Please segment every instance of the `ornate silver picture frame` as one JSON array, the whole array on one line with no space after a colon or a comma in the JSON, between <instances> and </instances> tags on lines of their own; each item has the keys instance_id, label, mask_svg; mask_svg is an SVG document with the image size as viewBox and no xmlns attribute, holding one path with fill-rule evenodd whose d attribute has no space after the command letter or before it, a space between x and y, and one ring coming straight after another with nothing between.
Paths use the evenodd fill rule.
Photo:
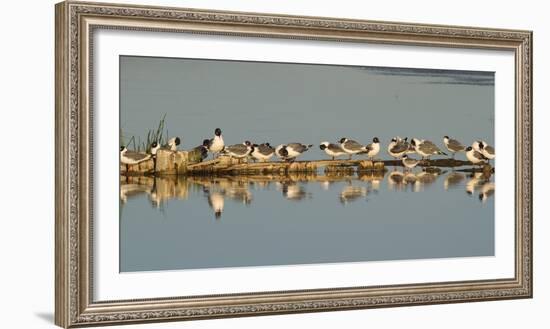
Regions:
<instances>
[{"instance_id":1,"label":"ornate silver picture frame","mask_svg":"<svg viewBox=\"0 0 550 329\"><path fill-rule=\"evenodd\" d=\"M56 129L56 157L55 298L55 324L65 328L82 326L201 319L357 309L526 298L531 298L533 289L532 260L532 32L526 31L339 19L154 7L65 1L56 5ZM258 292L241 291L237 293L96 301L93 297L94 227L94 164L93 131L95 127L93 104L94 78L92 49L94 45L93 34L100 30L114 30L204 34L243 37L327 41L337 45L342 42L412 46L424 46L459 49L503 50L513 52L515 60L515 145L500 152L515 152L514 276L509 278L496 277L492 279L382 285ZM113 214L113 221L118 220L118 214Z\"/></svg>"}]
</instances>

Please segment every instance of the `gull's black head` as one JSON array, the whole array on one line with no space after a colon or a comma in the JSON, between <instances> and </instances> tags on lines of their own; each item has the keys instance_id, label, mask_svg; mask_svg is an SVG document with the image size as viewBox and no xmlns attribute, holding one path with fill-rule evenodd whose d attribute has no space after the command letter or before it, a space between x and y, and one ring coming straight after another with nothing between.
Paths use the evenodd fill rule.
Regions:
<instances>
[{"instance_id":1,"label":"gull's black head","mask_svg":"<svg viewBox=\"0 0 550 329\"><path fill-rule=\"evenodd\" d=\"M210 143L210 140L208 139L204 139L202 145L206 147L208 147Z\"/></svg>"},{"instance_id":2,"label":"gull's black head","mask_svg":"<svg viewBox=\"0 0 550 329\"><path fill-rule=\"evenodd\" d=\"M271 144L267 142L263 144L266 145L264 146L271 147L270 145Z\"/></svg>"},{"instance_id":3,"label":"gull's black head","mask_svg":"<svg viewBox=\"0 0 550 329\"><path fill-rule=\"evenodd\" d=\"M220 210L216 211L215 212L215 217L216 219L220 219L222 214L222 211L218 211Z\"/></svg>"},{"instance_id":4,"label":"gull's black head","mask_svg":"<svg viewBox=\"0 0 550 329\"><path fill-rule=\"evenodd\" d=\"M406 155L405 153L402 157L403 159L407 159L408 157L407 153Z\"/></svg>"},{"instance_id":5,"label":"gull's black head","mask_svg":"<svg viewBox=\"0 0 550 329\"><path fill-rule=\"evenodd\" d=\"M392 138L391 141L392 142L397 142L397 139L396 138Z\"/></svg>"},{"instance_id":6,"label":"gull's black head","mask_svg":"<svg viewBox=\"0 0 550 329\"><path fill-rule=\"evenodd\" d=\"M126 146L120 146L120 152L124 151L125 147Z\"/></svg>"},{"instance_id":7,"label":"gull's black head","mask_svg":"<svg viewBox=\"0 0 550 329\"><path fill-rule=\"evenodd\" d=\"M284 146L279 150L279 154L282 156L288 156L288 151L286 147L286 145Z\"/></svg>"},{"instance_id":8,"label":"gull's black head","mask_svg":"<svg viewBox=\"0 0 550 329\"><path fill-rule=\"evenodd\" d=\"M157 147L158 145L158 144L156 141L152 143L151 146L153 148Z\"/></svg>"},{"instance_id":9,"label":"gull's black head","mask_svg":"<svg viewBox=\"0 0 550 329\"><path fill-rule=\"evenodd\" d=\"M415 139L412 139L411 141L411 145L416 146L416 144Z\"/></svg>"},{"instance_id":10,"label":"gull's black head","mask_svg":"<svg viewBox=\"0 0 550 329\"><path fill-rule=\"evenodd\" d=\"M482 150L483 150L485 146L484 143L480 142L478 142L479 149Z\"/></svg>"},{"instance_id":11,"label":"gull's black head","mask_svg":"<svg viewBox=\"0 0 550 329\"><path fill-rule=\"evenodd\" d=\"M466 152L471 151L473 148L470 146L469 145L466 149Z\"/></svg>"},{"instance_id":12,"label":"gull's black head","mask_svg":"<svg viewBox=\"0 0 550 329\"><path fill-rule=\"evenodd\" d=\"M445 135L447 136L444 136L445 139L449 139L449 136Z\"/></svg>"},{"instance_id":13,"label":"gull's black head","mask_svg":"<svg viewBox=\"0 0 550 329\"><path fill-rule=\"evenodd\" d=\"M340 139L340 143L344 143L347 139L348 138L343 137Z\"/></svg>"},{"instance_id":14,"label":"gull's black head","mask_svg":"<svg viewBox=\"0 0 550 329\"><path fill-rule=\"evenodd\" d=\"M215 131L215 135L217 136L221 136L222 132L220 128L216 128Z\"/></svg>"},{"instance_id":15,"label":"gull's black head","mask_svg":"<svg viewBox=\"0 0 550 329\"><path fill-rule=\"evenodd\" d=\"M328 147L324 144L320 144L320 146L319 146L321 150L324 150Z\"/></svg>"},{"instance_id":16,"label":"gull's black head","mask_svg":"<svg viewBox=\"0 0 550 329\"><path fill-rule=\"evenodd\" d=\"M374 137L373 140L374 143L379 143L379 141L378 137Z\"/></svg>"},{"instance_id":17,"label":"gull's black head","mask_svg":"<svg viewBox=\"0 0 550 329\"><path fill-rule=\"evenodd\" d=\"M181 141L179 137L176 137L175 140L175 145L180 145Z\"/></svg>"},{"instance_id":18,"label":"gull's black head","mask_svg":"<svg viewBox=\"0 0 550 329\"><path fill-rule=\"evenodd\" d=\"M250 141L248 141L248 140L243 143L247 146L251 146L252 145Z\"/></svg>"}]
</instances>

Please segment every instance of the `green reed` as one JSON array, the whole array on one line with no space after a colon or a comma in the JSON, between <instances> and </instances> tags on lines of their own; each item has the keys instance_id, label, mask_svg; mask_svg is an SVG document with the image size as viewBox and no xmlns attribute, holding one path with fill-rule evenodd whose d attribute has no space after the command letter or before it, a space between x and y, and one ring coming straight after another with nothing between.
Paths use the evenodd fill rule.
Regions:
<instances>
[{"instance_id":1,"label":"green reed","mask_svg":"<svg viewBox=\"0 0 550 329\"><path fill-rule=\"evenodd\" d=\"M139 152L150 152L151 144L156 141L160 145L166 144L168 137L168 131L166 128L166 114L164 114L159 121L158 125L154 128L148 130L146 136L144 140L142 140L141 136L137 136L132 135L128 140L128 142L125 142L125 137L122 128L120 128L119 139L120 145L124 145L128 148L132 144L132 149Z\"/></svg>"}]
</instances>

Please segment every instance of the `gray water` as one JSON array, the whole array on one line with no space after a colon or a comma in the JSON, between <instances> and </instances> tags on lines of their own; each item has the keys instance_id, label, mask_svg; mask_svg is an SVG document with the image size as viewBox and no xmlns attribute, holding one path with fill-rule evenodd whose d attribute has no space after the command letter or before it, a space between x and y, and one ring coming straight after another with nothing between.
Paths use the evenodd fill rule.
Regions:
<instances>
[{"instance_id":1,"label":"gray water","mask_svg":"<svg viewBox=\"0 0 550 329\"><path fill-rule=\"evenodd\" d=\"M156 129L160 118L165 115L169 135L184 138L180 148L188 149L201 144L203 139L213 137L215 127L221 127L226 144L236 144L248 140L257 143L269 142L273 145L294 142L317 145L323 141L333 142L345 137L367 144L377 135L385 146L395 135L427 139L441 145L443 136L448 135L470 145L475 139L482 139L494 146L494 72L484 72L320 65L138 57L120 56L121 85L120 120L124 143L134 136L144 141L148 129ZM301 158L307 160L318 159L323 153L309 152Z\"/></svg>"},{"instance_id":2,"label":"gray water","mask_svg":"<svg viewBox=\"0 0 550 329\"><path fill-rule=\"evenodd\" d=\"M121 271L137 271L413 259L485 256L494 256L494 202L491 191L491 179L462 177L443 167L444 172L436 176L422 174L419 168L404 178L390 170L384 177L312 177L293 176L285 177L143 178L121 179L120 249ZM221 127L226 144L235 144L243 141L279 143L298 142L317 145L302 156L302 160L323 159L327 156L316 146L322 141L335 141L342 137L355 139L366 144L376 135L382 142L381 158L388 158L385 150L391 137L398 135L432 140L443 148L442 137L447 134L468 145L480 138L494 146L494 72L483 72L251 62L120 56L120 108L122 139L125 144L132 135L143 140L148 130L156 128L159 120L165 113L169 135L183 137L181 149L190 149L213 135L214 128Z\"/></svg>"},{"instance_id":3,"label":"gray water","mask_svg":"<svg viewBox=\"0 0 550 329\"><path fill-rule=\"evenodd\" d=\"M419 170L403 175L401 168L381 176L357 175L341 177L311 176L255 177L214 177L128 178L121 181L121 271L136 271L321 263L483 256L494 256L494 206L492 178L472 177L470 173L446 172L431 174ZM214 213L221 210L221 216Z\"/></svg>"}]
</instances>

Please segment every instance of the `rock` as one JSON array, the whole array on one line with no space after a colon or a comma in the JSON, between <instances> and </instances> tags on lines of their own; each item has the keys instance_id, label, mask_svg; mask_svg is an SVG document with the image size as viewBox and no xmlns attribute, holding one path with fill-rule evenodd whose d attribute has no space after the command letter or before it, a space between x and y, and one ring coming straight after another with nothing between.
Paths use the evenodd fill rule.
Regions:
<instances>
[{"instance_id":1,"label":"rock","mask_svg":"<svg viewBox=\"0 0 550 329\"><path fill-rule=\"evenodd\" d=\"M184 151L180 151L158 150L156 157L156 173L161 174L176 174L186 171L186 167L188 156L188 152Z\"/></svg>"},{"instance_id":2,"label":"rock","mask_svg":"<svg viewBox=\"0 0 550 329\"><path fill-rule=\"evenodd\" d=\"M385 168L384 162L380 161L375 162L370 160L364 160L359 162L358 166L358 170L361 171L367 170L383 171Z\"/></svg>"},{"instance_id":3,"label":"rock","mask_svg":"<svg viewBox=\"0 0 550 329\"><path fill-rule=\"evenodd\" d=\"M158 150L156 157L156 170L155 172L155 166L153 158L135 165L129 165L129 174L152 174L156 172L157 174L174 174L185 173L188 159L188 152L184 151L178 151ZM126 165L120 165L120 174L126 174Z\"/></svg>"}]
</instances>

